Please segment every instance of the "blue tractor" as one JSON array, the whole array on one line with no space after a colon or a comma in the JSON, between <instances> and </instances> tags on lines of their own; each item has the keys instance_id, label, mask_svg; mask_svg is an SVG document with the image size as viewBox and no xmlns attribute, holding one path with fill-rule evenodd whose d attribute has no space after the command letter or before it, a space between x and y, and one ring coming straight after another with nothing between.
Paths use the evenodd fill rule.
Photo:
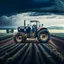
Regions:
<instances>
[{"instance_id":1,"label":"blue tractor","mask_svg":"<svg viewBox=\"0 0 64 64\"><path fill-rule=\"evenodd\" d=\"M30 22L30 26L29 23L27 27L26 25L26 21L24 19L24 26L22 26L18 27L18 33L16 35L15 33L14 40L16 43L21 43L26 41L28 37L29 38L37 38L37 40L41 43L47 43L50 39L50 34L48 30L46 29L48 28L44 28L42 23L42 26L40 26L40 22L36 20L31 20Z\"/></svg>"}]
</instances>

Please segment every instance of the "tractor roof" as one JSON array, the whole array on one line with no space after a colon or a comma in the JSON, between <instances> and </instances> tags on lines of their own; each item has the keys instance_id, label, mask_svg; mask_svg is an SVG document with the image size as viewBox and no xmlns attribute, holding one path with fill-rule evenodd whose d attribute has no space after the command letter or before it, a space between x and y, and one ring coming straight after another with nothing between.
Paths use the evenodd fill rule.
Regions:
<instances>
[{"instance_id":1,"label":"tractor roof","mask_svg":"<svg viewBox=\"0 0 64 64\"><path fill-rule=\"evenodd\" d=\"M38 22L40 21L34 20L29 21L32 22Z\"/></svg>"}]
</instances>

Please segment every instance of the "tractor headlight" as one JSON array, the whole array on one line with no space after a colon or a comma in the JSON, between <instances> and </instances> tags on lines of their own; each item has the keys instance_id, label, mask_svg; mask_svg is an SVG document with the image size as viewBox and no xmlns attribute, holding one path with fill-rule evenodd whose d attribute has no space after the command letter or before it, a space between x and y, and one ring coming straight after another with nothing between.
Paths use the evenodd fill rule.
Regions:
<instances>
[{"instance_id":1,"label":"tractor headlight","mask_svg":"<svg viewBox=\"0 0 64 64\"><path fill-rule=\"evenodd\" d=\"M20 32L20 27L18 29Z\"/></svg>"},{"instance_id":2,"label":"tractor headlight","mask_svg":"<svg viewBox=\"0 0 64 64\"><path fill-rule=\"evenodd\" d=\"M17 29L20 30L20 29L21 28Z\"/></svg>"}]
</instances>

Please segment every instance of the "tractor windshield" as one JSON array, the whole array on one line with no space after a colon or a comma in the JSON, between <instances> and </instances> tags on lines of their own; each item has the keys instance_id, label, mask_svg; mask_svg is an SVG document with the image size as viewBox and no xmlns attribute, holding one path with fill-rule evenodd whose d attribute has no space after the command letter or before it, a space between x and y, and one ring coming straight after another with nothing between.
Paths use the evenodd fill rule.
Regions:
<instances>
[{"instance_id":1,"label":"tractor windshield","mask_svg":"<svg viewBox=\"0 0 64 64\"><path fill-rule=\"evenodd\" d=\"M36 27L34 28L39 28L40 24L39 21L30 21L30 26L31 28Z\"/></svg>"}]
</instances>

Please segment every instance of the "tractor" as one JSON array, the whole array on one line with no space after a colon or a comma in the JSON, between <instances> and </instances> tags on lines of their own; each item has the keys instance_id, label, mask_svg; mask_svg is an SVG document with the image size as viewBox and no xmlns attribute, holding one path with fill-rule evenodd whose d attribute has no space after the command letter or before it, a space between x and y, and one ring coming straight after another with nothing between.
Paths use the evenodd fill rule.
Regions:
<instances>
[{"instance_id":1,"label":"tractor","mask_svg":"<svg viewBox=\"0 0 64 64\"><path fill-rule=\"evenodd\" d=\"M42 26L41 26L39 21L35 20L31 20L29 24L26 26L26 21L24 19L24 26L22 26L18 27L18 33L14 35L14 41L17 43L21 43L26 41L28 37L29 38L37 38L37 40L41 43L47 43L50 39L50 34L48 30L46 29L48 28L43 27L43 24L42 25Z\"/></svg>"}]
</instances>

